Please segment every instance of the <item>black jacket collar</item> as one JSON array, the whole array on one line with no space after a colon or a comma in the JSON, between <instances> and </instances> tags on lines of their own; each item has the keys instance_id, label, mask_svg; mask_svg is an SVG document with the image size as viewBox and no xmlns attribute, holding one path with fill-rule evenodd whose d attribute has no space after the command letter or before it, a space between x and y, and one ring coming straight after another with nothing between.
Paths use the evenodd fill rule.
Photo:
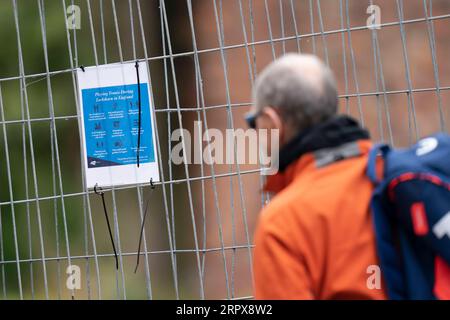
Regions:
<instances>
[{"instance_id":1,"label":"black jacket collar","mask_svg":"<svg viewBox=\"0 0 450 320\"><path fill-rule=\"evenodd\" d=\"M279 171L282 172L294 161L299 158L304 154L322 149L340 146L340 145L358 140L370 138L368 131L360 126L357 121L350 117L345 115L337 115L322 123L314 126L302 132L281 148L279 156Z\"/></svg>"}]
</instances>

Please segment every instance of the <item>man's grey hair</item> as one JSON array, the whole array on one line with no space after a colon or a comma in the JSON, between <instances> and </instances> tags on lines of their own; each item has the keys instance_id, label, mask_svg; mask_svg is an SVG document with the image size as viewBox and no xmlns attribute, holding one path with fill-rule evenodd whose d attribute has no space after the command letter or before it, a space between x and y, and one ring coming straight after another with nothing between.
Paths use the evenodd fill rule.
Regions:
<instances>
[{"instance_id":1,"label":"man's grey hair","mask_svg":"<svg viewBox=\"0 0 450 320\"><path fill-rule=\"evenodd\" d=\"M331 117L337 113L338 101L336 86L331 70L320 60L315 56L303 54L287 54L273 62L263 70L257 79L254 93L255 107L257 113L266 106L270 106L279 110L280 115L285 123L291 126L293 130L300 131L306 129Z\"/></svg>"}]
</instances>

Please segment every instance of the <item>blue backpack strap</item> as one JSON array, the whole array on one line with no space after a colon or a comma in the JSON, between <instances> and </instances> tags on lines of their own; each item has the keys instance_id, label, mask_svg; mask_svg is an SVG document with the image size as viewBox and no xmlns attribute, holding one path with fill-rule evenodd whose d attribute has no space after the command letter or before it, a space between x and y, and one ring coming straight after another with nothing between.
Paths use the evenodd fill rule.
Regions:
<instances>
[{"instance_id":1,"label":"blue backpack strap","mask_svg":"<svg viewBox=\"0 0 450 320\"><path fill-rule=\"evenodd\" d=\"M369 154L367 169L366 174L375 186L371 201L371 206L373 214L373 220L375 232L377 252L382 273L386 283L386 289L389 299L399 300L404 299L408 296L404 290L405 285L401 272L402 268L401 263L397 249L392 245L394 242L394 227L391 220L390 212L387 211L384 194L386 186L386 182L383 177L377 176L377 157L380 156L385 160L388 153L391 149L387 144L376 144L371 150ZM386 171L386 161L384 164Z\"/></svg>"},{"instance_id":2,"label":"blue backpack strap","mask_svg":"<svg viewBox=\"0 0 450 320\"><path fill-rule=\"evenodd\" d=\"M379 177L377 177L376 162L377 156L380 155L384 158L387 153L389 152L390 148L387 144L376 144L370 151L368 161L367 171L367 175L372 182L376 185L380 183L382 179Z\"/></svg>"}]
</instances>

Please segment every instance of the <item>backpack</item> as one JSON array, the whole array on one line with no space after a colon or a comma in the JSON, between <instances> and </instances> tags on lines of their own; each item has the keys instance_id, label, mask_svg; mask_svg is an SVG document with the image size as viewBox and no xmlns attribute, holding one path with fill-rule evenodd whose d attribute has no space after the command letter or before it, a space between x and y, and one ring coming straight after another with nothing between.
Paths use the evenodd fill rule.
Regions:
<instances>
[{"instance_id":1,"label":"backpack","mask_svg":"<svg viewBox=\"0 0 450 320\"><path fill-rule=\"evenodd\" d=\"M439 133L421 140L411 148L395 150L384 144L374 146L369 155L367 174L375 186L371 201L377 251L381 272L389 299L450 299L450 135L443 133ZM382 180L377 175L377 159L380 155L383 159L384 170Z\"/></svg>"}]
</instances>

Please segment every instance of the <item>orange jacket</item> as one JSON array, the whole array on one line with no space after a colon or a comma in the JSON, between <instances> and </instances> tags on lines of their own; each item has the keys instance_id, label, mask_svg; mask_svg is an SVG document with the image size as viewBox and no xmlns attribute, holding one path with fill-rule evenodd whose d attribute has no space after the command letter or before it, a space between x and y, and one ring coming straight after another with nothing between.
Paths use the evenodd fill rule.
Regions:
<instances>
[{"instance_id":1,"label":"orange jacket","mask_svg":"<svg viewBox=\"0 0 450 320\"><path fill-rule=\"evenodd\" d=\"M372 273L367 270L374 265L378 265L375 244L375 239L370 210L370 199L373 188L371 183L366 177L365 172L371 141L361 139L357 143L361 155L336 162L320 168L316 168L316 160L313 153L307 153L289 165L283 173L268 177L266 190L277 193L270 203L262 210L255 236L254 263L254 276L255 298L260 299L386 299L385 289L369 289L367 282Z\"/></svg>"}]
</instances>

